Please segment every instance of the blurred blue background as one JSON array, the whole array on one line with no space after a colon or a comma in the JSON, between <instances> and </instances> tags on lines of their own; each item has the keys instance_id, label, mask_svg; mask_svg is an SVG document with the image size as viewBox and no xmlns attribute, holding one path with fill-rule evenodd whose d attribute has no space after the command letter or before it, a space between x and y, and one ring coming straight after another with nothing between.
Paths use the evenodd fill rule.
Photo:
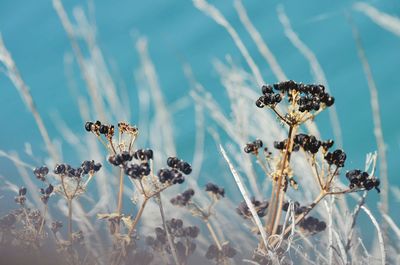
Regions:
<instances>
[{"instance_id":1,"label":"blurred blue background","mask_svg":"<svg viewBox=\"0 0 400 265\"><path fill-rule=\"evenodd\" d=\"M243 1L250 17L288 76L292 79L304 82L312 82L309 64L285 36L276 11L277 5L282 3L294 29L316 55L326 74L332 93L336 98L336 105L343 136L344 148L348 155L347 168L363 167L366 153L376 150L368 87L345 12L349 12L359 29L366 53L378 88L384 136L387 147L390 180L392 186L399 186L400 132L398 109L400 91L397 79L400 73L400 38L378 26L364 15L352 9L354 1ZM214 58L224 59L226 54L232 55L233 59L247 69L247 65L225 30L193 6L192 1L94 1L98 42L106 57L118 85L125 84L132 101L137 100L137 89L132 72L138 67L139 61L134 45L137 36L142 35L148 38L150 55L155 65L167 104L189 94L189 86L182 69L183 62L190 64L197 79L228 109L228 101L212 64ZM34 98L53 139L59 137L50 114L56 113L66 121L77 135L84 133L77 104L69 91L63 60L65 53L71 52L70 43L50 1L0 0L0 32ZM9 79L0 72L0 149L8 151L14 150L23 153L25 143L30 142L37 157L45 157L44 146L34 121ZM241 24L231 1L219 1L214 3L233 25L245 42L256 62L260 66L264 79L271 83L277 81ZM191 113L174 116L178 151L188 158L191 158L194 128ZM400 16L400 2L394 1L364 1L391 15ZM0 174L17 182L18 174L13 165L5 159L0 159ZM324 115L317 120L324 138L332 137L328 115ZM209 152L204 169L205 174L212 171L213 160L220 155L216 152ZM75 5L82 5L87 11L87 1L63 1L69 15ZM66 148L64 156L65 160L77 164L72 149ZM85 94L84 84L76 68L77 86ZM398 207L399 202L392 198L392 206ZM206 144L213 144L209 138ZM137 114L133 113L133 118L137 119Z\"/></svg>"}]
</instances>

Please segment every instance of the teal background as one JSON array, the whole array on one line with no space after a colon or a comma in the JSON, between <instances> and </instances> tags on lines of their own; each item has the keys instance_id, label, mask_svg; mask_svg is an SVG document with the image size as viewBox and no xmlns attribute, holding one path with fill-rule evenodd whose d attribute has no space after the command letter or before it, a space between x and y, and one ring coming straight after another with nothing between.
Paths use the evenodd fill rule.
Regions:
<instances>
[{"instance_id":1,"label":"teal background","mask_svg":"<svg viewBox=\"0 0 400 265\"><path fill-rule=\"evenodd\" d=\"M400 71L400 38L381 28L364 15L351 9L355 1L243 1L249 16L277 58L286 74L292 79L304 82L313 82L308 63L286 38L276 12L277 5L282 3L294 29L316 55L326 74L332 93L336 98L336 105L343 135L344 147L348 155L347 168L363 167L366 153L376 150L369 91L345 12L349 12L359 29L367 56L378 88L384 137L386 142L391 186L399 186L400 133L398 103L400 99L400 88L398 78ZM132 101L137 100L137 89L133 76L133 70L138 67L139 61L134 45L137 36L142 35L148 38L151 57L156 67L166 100L169 104L189 93L189 85L183 73L182 66L184 62L190 64L197 79L219 99L223 107L228 109L229 105L217 74L211 65L214 58L224 59L226 54L232 55L234 61L247 68L246 64L226 31L192 5L191 1L120 1L94 1L98 42L110 64L117 65L113 77L122 81L126 86ZM69 92L63 61L66 52L71 52L70 44L50 1L0 0L0 32L32 94L53 139L59 136L50 114L56 113L65 120L77 135L84 133L76 102ZM0 72L0 150L23 152L25 142L30 142L37 157L45 157L45 151L41 138L33 119L14 87L5 75ZM276 81L270 70L238 19L232 1L214 1L216 5L242 36L256 62L260 66L264 79L270 82ZM191 107L187 112L174 116L178 151L184 157L191 158L194 128L193 123L193 111ZM208 135L205 143L213 147L207 156L203 169L206 178L210 178L217 161L221 159L211 139ZM400 1L366 1L381 10L395 16L400 16ZM18 184L19 177L10 161L0 158L0 174ZM333 137L328 117L325 113L317 121L325 138ZM80 4L87 10L87 1L62 1L70 14L73 7ZM77 165L72 148L65 147L64 152L65 160ZM76 68L75 74L79 89L86 94L84 84ZM399 201L391 197L391 209L399 207ZM398 220L400 213L394 212L394 220ZM133 113L133 120L137 119L137 113ZM368 199L377 200L375 194Z\"/></svg>"}]
</instances>

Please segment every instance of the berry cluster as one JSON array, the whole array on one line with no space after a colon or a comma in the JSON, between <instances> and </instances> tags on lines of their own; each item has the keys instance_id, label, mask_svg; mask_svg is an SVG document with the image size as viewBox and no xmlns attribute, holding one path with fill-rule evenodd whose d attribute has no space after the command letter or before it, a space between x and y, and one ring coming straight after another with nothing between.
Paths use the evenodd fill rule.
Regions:
<instances>
[{"instance_id":1,"label":"berry cluster","mask_svg":"<svg viewBox=\"0 0 400 265\"><path fill-rule=\"evenodd\" d=\"M48 167L44 166L40 166L42 167L35 168L33 171L34 175L39 179L42 181L45 181L45 178L49 172L49 171Z\"/></svg>"},{"instance_id":2,"label":"berry cluster","mask_svg":"<svg viewBox=\"0 0 400 265\"><path fill-rule=\"evenodd\" d=\"M191 199L194 195L195 193L193 189L189 189L185 191L184 192L179 194L175 197L170 200L171 203L176 206L186 206Z\"/></svg>"},{"instance_id":3,"label":"berry cluster","mask_svg":"<svg viewBox=\"0 0 400 265\"><path fill-rule=\"evenodd\" d=\"M309 152L312 154L316 154L319 150L321 146L325 152L333 146L334 142L333 140L322 141L318 140L315 136L301 133L296 135L295 136L293 140L294 142L292 151L296 152L301 149L302 147L304 151ZM274 148L278 149L279 150L283 150L286 148L288 140L286 139L282 141L274 141Z\"/></svg>"},{"instance_id":4,"label":"berry cluster","mask_svg":"<svg viewBox=\"0 0 400 265\"><path fill-rule=\"evenodd\" d=\"M96 163L92 160L90 161L83 161L80 167L76 168L71 167L69 164L56 164L54 168L53 172L58 175L64 175L70 177L80 178L85 175L89 174L93 174L97 172L101 169L102 165L100 163Z\"/></svg>"},{"instance_id":5,"label":"berry cluster","mask_svg":"<svg viewBox=\"0 0 400 265\"><path fill-rule=\"evenodd\" d=\"M252 142L247 143L245 147L244 148L244 152L247 153L258 154L258 149L262 147L263 146L263 142L260 140L258 139Z\"/></svg>"},{"instance_id":6,"label":"berry cluster","mask_svg":"<svg viewBox=\"0 0 400 265\"><path fill-rule=\"evenodd\" d=\"M225 193L225 192L224 188L222 188L210 182L206 184L205 191L209 192L213 194L218 198L220 197L224 197Z\"/></svg>"},{"instance_id":7,"label":"berry cluster","mask_svg":"<svg viewBox=\"0 0 400 265\"><path fill-rule=\"evenodd\" d=\"M293 103L293 97L295 94L297 95L295 99L298 106L298 110L301 112L309 111L316 111L323 107L331 107L334 103L334 97L330 96L326 91L325 93L325 87L322 85L297 83L291 80L269 85L263 85L261 90L263 95L257 99L256 103L257 107L262 108L265 106L273 107L282 100L283 95L288 95L288 101ZM273 91L276 89L277 93Z\"/></svg>"},{"instance_id":8,"label":"berry cluster","mask_svg":"<svg viewBox=\"0 0 400 265\"><path fill-rule=\"evenodd\" d=\"M95 163L95 161L93 160L87 160L83 161L80 168L82 169L82 173L83 175L90 174L94 174L94 173L99 171L100 170L102 166L101 163ZM75 170L78 171L79 171L79 168Z\"/></svg>"},{"instance_id":9,"label":"berry cluster","mask_svg":"<svg viewBox=\"0 0 400 265\"><path fill-rule=\"evenodd\" d=\"M316 154L321 146L322 144L322 142L316 139L316 137L312 135L302 134L297 134L294 138L294 144L297 145L298 145L304 149L304 151L309 152L313 154Z\"/></svg>"},{"instance_id":10,"label":"berry cluster","mask_svg":"<svg viewBox=\"0 0 400 265\"><path fill-rule=\"evenodd\" d=\"M175 169L165 168L163 168L159 170L157 176L158 174L159 181L162 183L170 182L173 184L181 184L183 183L185 178L184 177L182 174L182 173Z\"/></svg>"},{"instance_id":11,"label":"berry cluster","mask_svg":"<svg viewBox=\"0 0 400 265\"><path fill-rule=\"evenodd\" d=\"M257 99L256 104L257 107L262 108L265 106L268 106L273 107L282 100L282 98L281 94L275 94L271 85L263 85L262 88L262 93L263 95Z\"/></svg>"},{"instance_id":12,"label":"berry cluster","mask_svg":"<svg viewBox=\"0 0 400 265\"><path fill-rule=\"evenodd\" d=\"M282 141L274 141L274 143L273 144L275 149L280 150L284 150L286 147L287 143L287 139L286 139Z\"/></svg>"},{"instance_id":13,"label":"berry cluster","mask_svg":"<svg viewBox=\"0 0 400 265\"><path fill-rule=\"evenodd\" d=\"M251 200L254 207L259 217L263 217L267 214L267 210L269 205L269 202L267 201L261 201L257 200L253 197L252 196ZM251 218L252 216L250 210L247 205L245 201L242 201L238 206L236 209L236 212L241 216L246 219Z\"/></svg>"},{"instance_id":14,"label":"berry cluster","mask_svg":"<svg viewBox=\"0 0 400 265\"><path fill-rule=\"evenodd\" d=\"M175 237L185 237L196 238L199 234L200 230L197 226L193 226L183 227L183 223L181 219L177 219L173 218L170 220L166 221L167 227L169 232Z\"/></svg>"},{"instance_id":15,"label":"berry cluster","mask_svg":"<svg viewBox=\"0 0 400 265\"><path fill-rule=\"evenodd\" d=\"M367 172L364 172L358 169L353 169L355 170L348 171L346 174L346 178L350 181L349 188L352 189L356 188L370 190L374 188L379 192L380 192L379 186L380 184L380 180L374 176L370 176Z\"/></svg>"},{"instance_id":16,"label":"berry cluster","mask_svg":"<svg viewBox=\"0 0 400 265\"><path fill-rule=\"evenodd\" d=\"M132 161L133 156L127 151L121 151L123 152L114 155L110 155L108 158L109 163L115 166L124 166L127 162Z\"/></svg>"},{"instance_id":17,"label":"berry cluster","mask_svg":"<svg viewBox=\"0 0 400 265\"><path fill-rule=\"evenodd\" d=\"M99 121L93 122L90 121L85 123L85 127L86 131L90 132L94 132L95 134L100 135L101 134L106 136L107 137L112 137L114 134L114 127L113 125L109 125L103 124Z\"/></svg>"},{"instance_id":18,"label":"berry cluster","mask_svg":"<svg viewBox=\"0 0 400 265\"><path fill-rule=\"evenodd\" d=\"M206 254L206 258L210 260L215 260L217 264L218 264L226 258L233 258L236 254L238 252L234 248L230 246L230 244L223 244L220 251L219 248L215 245L213 244L208 247Z\"/></svg>"},{"instance_id":19,"label":"berry cluster","mask_svg":"<svg viewBox=\"0 0 400 265\"><path fill-rule=\"evenodd\" d=\"M142 177L147 176L149 175L151 171L150 166L148 162L143 162L140 164L135 164L125 165L124 170L125 174L134 179L141 179Z\"/></svg>"},{"instance_id":20,"label":"berry cluster","mask_svg":"<svg viewBox=\"0 0 400 265\"><path fill-rule=\"evenodd\" d=\"M308 208L305 206L301 206L299 202L297 201L295 201L294 204L294 209L295 215L299 215L307 211ZM287 211L289 207L290 203L288 202L284 202L282 208L283 211Z\"/></svg>"},{"instance_id":21,"label":"berry cluster","mask_svg":"<svg viewBox=\"0 0 400 265\"><path fill-rule=\"evenodd\" d=\"M192 254L193 254L196 248L196 244L192 241L199 235L200 229L196 226L192 226L184 227L181 219L172 218L171 220L166 221L167 228L170 235L175 246L176 251L179 258L182 263L186 263L187 258ZM155 230L156 237L149 236L146 238L146 242L153 250L161 252L165 251L171 255L170 245L169 247L166 231L160 227L156 227Z\"/></svg>"},{"instance_id":22,"label":"berry cluster","mask_svg":"<svg viewBox=\"0 0 400 265\"><path fill-rule=\"evenodd\" d=\"M316 218L311 216L303 219L299 224L300 227L310 233L316 233L324 231L326 228L326 224L324 221L320 221Z\"/></svg>"},{"instance_id":23,"label":"berry cluster","mask_svg":"<svg viewBox=\"0 0 400 265\"><path fill-rule=\"evenodd\" d=\"M346 155L346 154L343 150L339 149L336 150L332 152L328 152L325 156L325 159L329 165L335 165L338 167L344 167L344 164L347 156Z\"/></svg>"},{"instance_id":24,"label":"berry cluster","mask_svg":"<svg viewBox=\"0 0 400 265\"><path fill-rule=\"evenodd\" d=\"M124 173L134 179L140 179L144 176L148 176L151 172L149 162L150 159L153 159L153 151L150 149L137 149L132 155L127 151L123 151L117 154L109 156L108 160L112 165L116 166L120 166L124 168ZM127 164L134 158L140 161L140 164Z\"/></svg>"},{"instance_id":25,"label":"berry cluster","mask_svg":"<svg viewBox=\"0 0 400 265\"><path fill-rule=\"evenodd\" d=\"M169 157L167 160L167 164L169 167L177 169L186 175L190 174L192 171L191 165L189 163L179 159L176 157Z\"/></svg>"},{"instance_id":26,"label":"berry cluster","mask_svg":"<svg viewBox=\"0 0 400 265\"><path fill-rule=\"evenodd\" d=\"M133 153L133 157L138 160L147 161L151 159L153 159L153 150L149 149L139 149Z\"/></svg>"},{"instance_id":27,"label":"berry cluster","mask_svg":"<svg viewBox=\"0 0 400 265\"><path fill-rule=\"evenodd\" d=\"M40 188L41 197L40 195L40 197L43 203L46 204L47 204L48 200L49 200L50 196L53 192L54 190L54 186L50 184L44 189L45 188Z\"/></svg>"},{"instance_id":28,"label":"berry cluster","mask_svg":"<svg viewBox=\"0 0 400 265\"><path fill-rule=\"evenodd\" d=\"M313 217L307 217L300 222L299 225L302 229L307 231L310 233L317 233L325 230L327 224L323 221L319 221L317 218ZM308 207L304 206L301 206L299 202L295 200L294 205L294 212L296 216L304 213L308 211ZM283 211L287 211L289 207L290 203L286 201L283 205L282 209Z\"/></svg>"},{"instance_id":29,"label":"berry cluster","mask_svg":"<svg viewBox=\"0 0 400 265\"><path fill-rule=\"evenodd\" d=\"M298 84L299 91L303 94L297 101L299 108L298 108L300 112L311 111L313 110L318 111L324 104L327 108L334 104L334 97L330 96L329 94L325 92L325 87L322 85L310 85Z\"/></svg>"},{"instance_id":30,"label":"berry cluster","mask_svg":"<svg viewBox=\"0 0 400 265\"><path fill-rule=\"evenodd\" d=\"M26 196L27 190L25 187L21 187L18 192L18 196L15 197L15 201L17 204L24 205L26 200Z\"/></svg>"},{"instance_id":31,"label":"berry cluster","mask_svg":"<svg viewBox=\"0 0 400 265\"><path fill-rule=\"evenodd\" d=\"M167 160L167 165L171 168L163 168L159 170L158 174L159 180L161 183L170 182L173 184L181 184L183 183L185 178L184 178L183 174L187 175L191 173L192 169L190 164L184 161L179 159L176 157L169 157Z\"/></svg>"}]
</instances>

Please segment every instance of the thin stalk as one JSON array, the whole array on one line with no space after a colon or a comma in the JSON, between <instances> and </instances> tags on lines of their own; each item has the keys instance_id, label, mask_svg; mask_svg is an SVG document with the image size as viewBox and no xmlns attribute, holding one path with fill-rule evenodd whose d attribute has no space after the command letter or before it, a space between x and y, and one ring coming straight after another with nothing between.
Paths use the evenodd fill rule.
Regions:
<instances>
[{"instance_id":1,"label":"thin stalk","mask_svg":"<svg viewBox=\"0 0 400 265\"><path fill-rule=\"evenodd\" d=\"M37 234L37 236L41 236L40 235L43 229L45 221L45 218L47 213L48 207L46 203L45 207L44 212L41 222L41 224L39 230Z\"/></svg>"},{"instance_id":2,"label":"thin stalk","mask_svg":"<svg viewBox=\"0 0 400 265\"><path fill-rule=\"evenodd\" d=\"M131 236L140 219L142 215L147 202L148 201L150 197L145 197L145 198L133 222L131 227L130 228L128 232L128 236Z\"/></svg>"},{"instance_id":3,"label":"thin stalk","mask_svg":"<svg viewBox=\"0 0 400 265\"><path fill-rule=\"evenodd\" d=\"M286 148L285 153L281 162L281 170L272 192L270 201L271 203L271 212L268 216L267 229L269 235L274 235L278 226L281 214L281 210L283 203L284 194L280 194L283 189L282 183L283 179L284 171L286 167L286 164L290 162L290 153L292 152L293 144L293 139L297 129L297 126L291 126L289 127L288 140Z\"/></svg>"},{"instance_id":4,"label":"thin stalk","mask_svg":"<svg viewBox=\"0 0 400 265\"><path fill-rule=\"evenodd\" d=\"M117 211L118 216L120 216L121 215L122 205L123 190L124 186L123 185L123 181L124 173L122 168L120 168L119 186L118 198Z\"/></svg>"},{"instance_id":5,"label":"thin stalk","mask_svg":"<svg viewBox=\"0 0 400 265\"><path fill-rule=\"evenodd\" d=\"M219 250L222 250L222 247L220 243L212 226L208 220L206 218L205 222L208 229L213 239Z\"/></svg>"},{"instance_id":6,"label":"thin stalk","mask_svg":"<svg viewBox=\"0 0 400 265\"><path fill-rule=\"evenodd\" d=\"M350 230L348 233L347 242L345 248L346 253L347 255L352 245L351 244L355 226L358 215L361 209L361 206L363 206L365 202L367 194L367 190L366 192L365 190L360 200L354 210L352 216L352 220L350 228ZM349 264L350 264L350 260L346 263Z\"/></svg>"},{"instance_id":7,"label":"thin stalk","mask_svg":"<svg viewBox=\"0 0 400 265\"><path fill-rule=\"evenodd\" d=\"M268 172L268 169L267 168L261 159L259 155L259 154L256 155L257 163L258 163L265 174L266 176L270 176Z\"/></svg>"},{"instance_id":8,"label":"thin stalk","mask_svg":"<svg viewBox=\"0 0 400 265\"><path fill-rule=\"evenodd\" d=\"M301 214L297 216L294 222L295 226L296 225L303 220L312 209L327 195L330 194L323 191L314 199L314 200L306 210ZM285 237L291 230L292 229L291 226L288 226L284 231L282 237ZM271 242L273 243L270 245L275 246L275 244L279 242L280 239L278 238Z\"/></svg>"},{"instance_id":9,"label":"thin stalk","mask_svg":"<svg viewBox=\"0 0 400 265\"><path fill-rule=\"evenodd\" d=\"M178 265L180 264L179 261L176 251L175 245L169 232L166 224L165 217L165 213L163 207L161 198L161 194L158 194L157 196L158 206L159 204L160 213L162 220L163 226L166 233L168 242L170 247L175 264Z\"/></svg>"},{"instance_id":10,"label":"thin stalk","mask_svg":"<svg viewBox=\"0 0 400 265\"><path fill-rule=\"evenodd\" d=\"M67 200L68 206L68 238L71 244L72 242L72 199L68 198Z\"/></svg>"}]
</instances>

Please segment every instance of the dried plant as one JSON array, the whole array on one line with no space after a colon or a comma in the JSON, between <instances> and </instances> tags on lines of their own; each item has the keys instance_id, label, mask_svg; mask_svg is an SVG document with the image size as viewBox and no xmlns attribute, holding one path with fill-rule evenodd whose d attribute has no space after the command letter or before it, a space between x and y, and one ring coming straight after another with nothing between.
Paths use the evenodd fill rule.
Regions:
<instances>
[{"instance_id":1,"label":"dried plant","mask_svg":"<svg viewBox=\"0 0 400 265\"><path fill-rule=\"evenodd\" d=\"M256 106L260 108L267 107L273 111L282 125L288 127L288 135L286 139L274 142L274 148L279 152L275 155L267 148L263 148L263 143L260 139L247 143L244 149L245 153L253 155L268 180L272 182L272 188L269 201L258 201L253 198L251 202L259 217L265 217L265 227L268 237L267 247L261 240L255 251L254 259L261 264L271 264L271 253L281 260L286 251L281 249L285 247L282 243L287 239L292 240L289 235L295 225L299 225L304 234L313 234L325 230L327 224L313 217L307 217L311 210L315 207L328 195L339 195L366 190L370 190L374 188L379 192L380 180L373 175L358 169L347 171L346 176L350 183L348 188L344 189L335 185L336 180L340 174L340 170L345 166L346 154L342 149L331 150L334 144L334 140L320 141L315 136L297 132L306 121L315 119L320 112L334 104L334 98L327 93L323 85L305 84L292 81L285 81L271 85L263 85L261 89L262 95L255 102ZM306 206L301 206L299 202L286 202L286 192L290 189L297 190L302 181L296 177L291 164L291 157L297 152L304 153L320 190L319 194L312 203ZM246 219L251 219L255 222L249 211L248 203L242 202L237 209L238 213ZM292 221L292 228L287 222L287 218L282 224L282 215L284 211L288 211L290 206L294 217ZM279 104L286 101L287 105Z\"/></svg>"},{"instance_id":2,"label":"dried plant","mask_svg":"<svg viewBox=\"0 0 400 265\"><path fill-rule=\"evenodd\" d=\"M227 30L250 68L250 73L237 66L228 58L228 65L217 61L216 67L230 99L232 118L222 114L220 103L196 82L191 95L196 105L196 116L205 109L236 145L241 146L250 139L240 154L232 144L227 146L228 153L220 146L224 157L245 200L235 207L235 198L225 198L225 190L212 183L206 184L207 198L198 187L197 176L201 175L199 168L188 181L190 187L170 200L173 205L183 209L203 222L199 225L189 225L194 218L184 219L179 209L163 206L162 195L172 197L171 187L182 182L192 169L190 164L173 156L167 159L165 168L154 170L158 166L152 158L175 155L172 127L159 121L170 121L170 113L162 97L155 69L148 55L146 40L142 38L136 42L143 68L138 77L146 82L140 93L150 100L140 100L140 113L148 111L150 101L154 102L156 117L148 123L147 115L139 115L143 121L139 123L143 131L160 131L160 137L149 137L149 145L158 151L136 148L139 130L134 126L122 121L115 126L98 121L85 123L85 129L94 135L107 150L107 159L113 170L90 159L75 169L67 164L54 164L62 157L49 135L30 93L0 36L0 61L35 119L51 159L46 162L53 170L44 165L32 170L41 187L38 193L24 172L25 168L33 168L15 155L1 151L0 155L8 158L18 167L27 187L15 188L17 208L0 217L0 245L2 254L12 248L42 259L48 245L55 245L58 259L67 264L190 264L196 260L200 265L211 261L217 264L243 263L262 264L293 264L301 261L307 264L352 264L375 263L398 259L398 242L388 242L387 227L382 227L366 205L367 191L375 189L379 192L379 179L375 177L375 167L342 172L346 162L346 153L340 149L333 150L333 140L322 141L314 120L318 114L328 108L331 112L335 141L340 148L341 134L334 108L334 98L329 94L326 77L316 57L294 32L282 8L278 8L278 16L289 39L308 60L318 85L309 85L286 81L287 77L277 60L247 16L244 6L237 0L235 6L241 21L280 83L262 86L261 98L255 93L254 88L264 83L261 71L237 32L217 9L203 0L195 0L195 5ZM69 37L80 69L88 88L90 99L79 98L82 117L86 121L91 115L103 120L129 120L129 113L111 78L95 38L94 28L80 9L75 13L76 26L69 19L60 0L53 0L53 4ZM104 156L90 136L75 139L67 126L60 126L64 139L76 147L77 153L85 159L90 155L98 161ZM377 241L380 251L380 257L365 246L357 229L359 212L365 212L378 233ZM355 9L366 14L379 25L395 33L396 21L363 3L354 4ZM376 122L380 159L385 160L377 97L371 97ZM57 199L66 217L66 233L63 223L51 216L51 204ZM109 238L95 234L98 222L89 218L96 213L98 218L107 221ZM349 194L358 202L351 215L345 199L335 201L336 196ZM381 215L399 240L399 229L386 211ZM202 163L203 141L200 137L196 144L196 167ZM386 165L381 161L382 195L387 196ZM88 191L88 185L92 180L96 182L100 199ZM151 201L160 208L161 226L151 210ZM91 200L89 213L80 205L79 198ZM372 75L364 53L361 57L370 82ZM82 51L81 40L90 48L87 59ZM123 205L125 195L131 196L132 206ZM255 112L254 101L259 108L270 108L269 112ZM338 179L342 173L349 182L347 187ZM174 218L166 218L166 210L174 212ZM268 185L272 184L270 198L266 200ZM226 191L232 191L235 187L225 182ZM377 95L373 79L372 84L371 95ZM233 163L240 165L239 173L234 169ZM29 195L35 200L35 206L29 201ZM251 232L256 235L254 240L247 235ZM310 215L311 209L315 213L318 218ZM238 175L244 173L246 180ZM205 234L202 225L209 231ZM219 139L214 130L213 137ZM248 180L250 191L246 186ZM233 158L231 163L228 154Z\"/></svg>"},{"instance_id":3,"label":"dried plant","mask_svg":"<svg viewBox=\"0 0 400 265\"><path fill-rule=\"evenodd\" d=\"M189 211L192 215L201 219L205 224L214 242L214 243L209 246L205 255L207 259L214 260L216 264L227 264L229 258L233 258L236 254L237 251L232 247L231 248L230 242L226 241L221 243L221 240L219 240L214 228L210 222L210 219L214 213L215 215L214 206L219 200L225 196L225 190L213 183L209 182L205 187L205 190L211 198L211 202L205 207L200 206L193 198L195 195L195 191L192 189L188 189L178 195L170 200L172 204L179 207L183 207Z\"/></svg>"}]
</instances>

